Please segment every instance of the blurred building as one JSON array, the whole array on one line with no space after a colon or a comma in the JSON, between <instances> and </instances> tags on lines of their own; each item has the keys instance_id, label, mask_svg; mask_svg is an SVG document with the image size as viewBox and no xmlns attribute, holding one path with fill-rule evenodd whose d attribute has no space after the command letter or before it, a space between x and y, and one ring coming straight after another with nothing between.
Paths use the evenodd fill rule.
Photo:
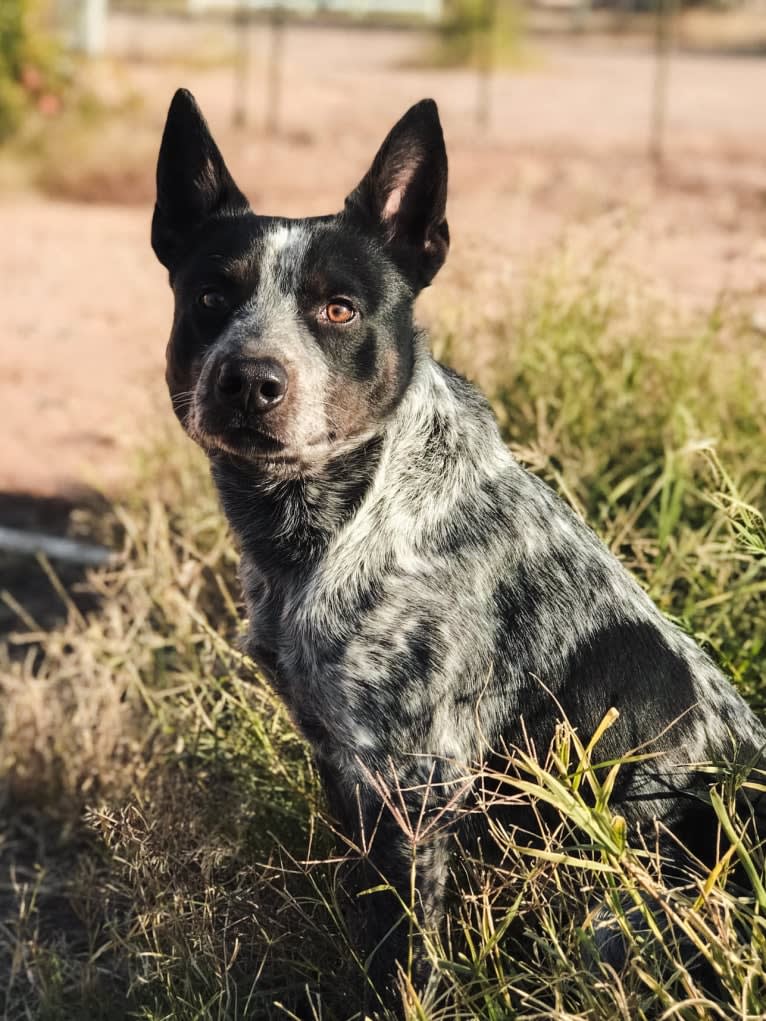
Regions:
<instances>
[{"instance_id":1,"label":"blurred building","mask_svg":"<svg viewBox=\"0 0 766 1021\"><path fill-rule=\"evenodd\" d=\"M277 7L303 14L338 12L363 16L382 14L415 15L431 19L441 18L443 7L443 0L280 0L279 4L271 0L186 0L186 7L188 12L197 14L212 11L223 11L235 9L267 10Z\"/></svg>"}]
</instances>

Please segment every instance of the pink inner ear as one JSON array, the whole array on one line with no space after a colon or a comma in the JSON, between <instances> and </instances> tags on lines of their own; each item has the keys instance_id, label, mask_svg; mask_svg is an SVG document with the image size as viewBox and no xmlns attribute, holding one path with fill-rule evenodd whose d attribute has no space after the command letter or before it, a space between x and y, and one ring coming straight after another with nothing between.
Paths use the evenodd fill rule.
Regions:
<instances>
[{"instance_id":1,"label":"pink inner ear","mask_svg":"<svg viewBox=\"0 0 766 1021\"><path fill-rule=\"evenodd\" d=\"M390 220L395 216L399 209L405 191L406 185L402 184L397 186L390 192L382 211L382 216L384 220Z\"/></svg>"},{"instance_id":2,"label":"pink inner ear","mask_svg":"<svg viewBox=\"0 0 766 1021\"><path fill-rule=\"evenodd\" d=\"M420 164L420 160L416 157L404 160L392 176L391 185L381 215L383 221L389 221L395 217L399 210L407 188L410 186Z\"/></svg>"}]
</instances>

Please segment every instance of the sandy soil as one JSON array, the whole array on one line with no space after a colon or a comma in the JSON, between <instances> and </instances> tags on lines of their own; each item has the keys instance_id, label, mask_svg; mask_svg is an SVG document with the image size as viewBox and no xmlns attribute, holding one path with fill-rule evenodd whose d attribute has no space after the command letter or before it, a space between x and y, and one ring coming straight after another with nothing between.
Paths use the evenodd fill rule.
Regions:
<instances>
[{"instance_id":1,"label":"sandy soil","mask_svg":"<svg viewBox=\"0 0 766 1021\"><path fill-rule=\"evenodd\" d=\"M148 246L152 168L167 101L178 84L193 88L241 185L261 211L298 215L332 211L360 176L391 123L413 100L432 94L440 103L451 160L450 217L454 251L440 281L423 299L423 315L460 296L492 304L501 288L516 288L540 254L563 237L573 237L583 250L600 244L679 303L709 306L721 292L735 293L760 317L766 310L766 61L677 56L672 67L666 168L659 184L646 158L652 74L651 56L637 49L611 50L604 45L538 44L534 70L498 75L492 85L490 131L480 131L475 120L477 80L472 73L406 69L422 41L408 33L291 29L286 36L281 136L269 139L262 130L268 35L263 27L251 30L250 126L238 133L230 125L234 80L223 58L233 50L230 30L117 17L111 23L110 46L120 63L109 65L110 76L144 96L141 130L125 141L125 155L141 168L131 205L84 204L19 193L0 197L0 274L3 302L0 348L4 427L0 441L0 491L61 494L87 483L114 488L125 475L127 449L157 421L156 408L164 408L161 374L172 306L165 279Z\"/></svg>"}]
</instances>

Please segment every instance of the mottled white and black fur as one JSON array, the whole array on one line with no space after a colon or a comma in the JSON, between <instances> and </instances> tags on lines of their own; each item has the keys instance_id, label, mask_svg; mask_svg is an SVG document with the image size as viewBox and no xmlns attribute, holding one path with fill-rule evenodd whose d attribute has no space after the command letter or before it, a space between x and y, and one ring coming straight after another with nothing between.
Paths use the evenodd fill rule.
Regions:
<instances>
[{"instance_id":1,"label":"mottled white and black fur","mask_svg":"<svg viewBox=\"0 0 766 1021\"><path fill-rule=\"evenodd\" d=\"M249 614L249 650L266 667L298 726L311 744L335 815L349 837L407 901L412 849L408 827L424 829L423 815L476 797L462 779L477 764L507 770L506 751L531 742L543 756L563 714L586 741L611 706L621 715L597 747L602 762L642 747L659 755L623 768L613 802L633 831L651 840L658 821L703 861L715 852L716 826L705 796L710 778L698 768L708 760L754 764L766 743L766 733L739 695L692 639L666 620L614 556L550 488L519 465L502 443L492 412L479 390L433 359L411 316L414 298L443 264L449 240L445 216L447 162L436 106L428 100L414 106L388 135L369 172L337 215L297 220L256 216L231 178L191 95L181 90L172 101L161 149L152 243L168 270L177 301L166 374L175 409L186 430L207 451L223 507L241 546L241 576ZM404 958L404 929L396 896L380 893L366 897L365 954L382 989ZM418 911L424 922L439 923L452 834L448 826L434 827L418 849Z\"/></svg>"}]
</instances>

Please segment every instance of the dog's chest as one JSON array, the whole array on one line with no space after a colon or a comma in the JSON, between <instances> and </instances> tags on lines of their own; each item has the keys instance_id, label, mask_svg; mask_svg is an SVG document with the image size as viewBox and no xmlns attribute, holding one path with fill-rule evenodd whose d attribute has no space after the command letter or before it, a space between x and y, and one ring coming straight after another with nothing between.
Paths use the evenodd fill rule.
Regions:
<instances>
[{"instance_id":1,"label":"dog's chest","mask_svg":"<svg viewBox=\"0 0 766 1021\"><path fill-rule=\"evenodd\" d=\"M315 575L264 579L256 565L244 558L241 573L249 617L248 648L253 657L267 669L274 685L300 730L315 748L321 749L334 744L356 749L371 743L361 718L363 714L353 696L347 663L348 650L360 628L359 617L347 593L336 589L330 592ZM369 713L372 708L368 701L364 709Z\"/></svg>"},{"instance_id":2,"label":"dog's chest","mask_svg":"<svg viewBox=\"0 0 766 1021\"><path fill-rule=\"evenodd\" d=\"M436 583L440 563L400 551L392 559L388 541L378 545L369 537L357 545L337 549L308 576L258 585L255 566L244 564L242 574L251 622L249 647L257 659L264 648L276 664L274 683L299 728L320 754L362 755L369 760L432 744L444 754L457 753L454 743L454 712L448 727L442 726L430 698L449 687L451 678L465 676L463 665L452 662L462 644L448 639L455 622L455 599L446 585ZM387 556L378 555L380 547L389 549Z\"/></svg>"}]
</instances>

